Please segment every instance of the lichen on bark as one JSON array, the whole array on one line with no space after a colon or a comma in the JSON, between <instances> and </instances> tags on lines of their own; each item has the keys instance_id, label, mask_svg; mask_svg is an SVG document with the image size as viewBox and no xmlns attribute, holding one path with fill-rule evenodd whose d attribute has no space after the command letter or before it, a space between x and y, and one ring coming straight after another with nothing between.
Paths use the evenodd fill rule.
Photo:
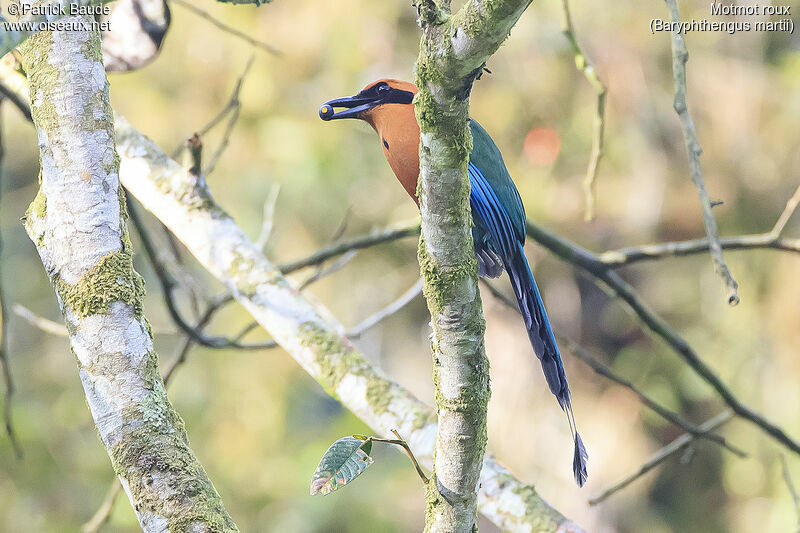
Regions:
<instances>
[{"instance_id":1,"label":"lichen on bark","mask_svg":"<svg viewBox=\"0 0 800 533\"><path fill-rule=\"evenodd\" d=\"M469 129L469 98L473 83L482 71L486 60L501 44L530 0L468 0L456 14L450 14L450 1L420 0L417 4L422 35L416 69L418 93L415 98L416 117L421 130L419 200L422 217L422 228L418 255L424 280L424 291L432 317L433 334L432 343L435 396L439 419L433 478L426 491L426 531L470 532L476 529L476 493L481 464L487 441L486 414L489 397L489 366L483 339L485 326L477 281L478 275L473 250L467 166L473 143Z\"/></svg>"},{"instance_id":2,"label":"lichen on bark","mask_svg":"<svg viewBox=\"0 0 800 533\"><path fill-rule=\"evenodd\" d=\"M119 159L115 151L113 118L100 52L100 35L95 31L41 32L27 40L21 50L30 84L31 112L38 131L42 172L40 190L25 215L25 227L37 247L45 269L57 293L88 404L102 440L145 532L182 531L238 532L215 489L189 446L183 422L168 400L152 344L152 333L143 313L144 281L133 268L133 248L128 235L126 206L119 182ZM72 16L72 22L81 22L88 28L89 19Z\"/></svg>"}]
</instances>

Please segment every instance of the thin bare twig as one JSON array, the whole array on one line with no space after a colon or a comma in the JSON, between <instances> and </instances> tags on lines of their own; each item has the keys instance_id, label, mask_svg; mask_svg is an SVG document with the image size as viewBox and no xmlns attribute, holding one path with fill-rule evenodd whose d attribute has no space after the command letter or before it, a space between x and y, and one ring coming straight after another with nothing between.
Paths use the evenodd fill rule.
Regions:
<instances>
[{"instance_id":1,"label":"thin bare twig","mask_svg":"<svg viewBox=\"0 0 800 533\"><path fill-rule=\"evenodd\" d=\"M271 235L274 223L274 214L280 189L280 183L274 182L271 185L264 204L262 226L260 234L254 244L262 251L265 249Z\"/></svg>"},{"instance_id":2,"label":"thin bare twig","mask_svg":"<svg viewBox=\"0 0 800 533\"><path fill-rule=\"evenodd\" d=\"M796 518L795 531L796 533L800 533L800 498L793 482L787 461L783 453L779 455L782 467L782 476L787 486L792 500Z\"/></svg>"},{"instance_id":3,"label":"thin bare twig","mask_svg":"<svg viewBox=\"0 0 800 533\"><path fill-rule=\"evenodd\" d=\"M178 350L177 354L165 371L162 374L165 385L169 384L174 373L179 366L185 363L189 352L196 343L190 335L185 335ZM203 331L211 321L214 315L225 305L234 300L228 295L223 295L207 307L205 311L195 324L194 329L197 331Z\"/></svg>"},{"instance_id":4,"label":"thin bare twig","mask_svg":"<svg viewBox=\"0 0 800 533\"><path fill-rule=\"evenodd\" d=\"M374 437L368 437L367 441L386 443L401 446L411 461L424 485L428 485L429 479L424 472L415 457L407 442L400 436L396 429L391 429L392 433L397 437L397 440L391 439L385 439Z\"/></svg>"},{"instance_id":5,"label":"thin bare twig","mask_svg":"<svg viewBox=\"0 0 800 533\"><path fill-rule=\"evenodd\" d=\"M365 319L353 328L347 336L351 338L359 338L364 332L397 312L408 304L422 292L422 288L423 280L420 278L417 282L393 302L377 312Z\"/></svg>"},{"instance_id":6,"label":"thin bare twig","mask_svg":"<svg viewBox=\"0 0 800 533\"><path fill-rule=\"evenodd\" d=\"M629 485L662 463L670 457L678 452L683 450L695 440L697 436L687 433L677 438L657 452L634 473L604 491L599 495L588 500L589 505L597 505ZM734 414L730 411L725 411L699 426L702 431L709 432L716 429L731 419Z\"/></svg>"},{"instance_id":7,"label":"thin bare twig","mask_svg":"<svg viewBox=\"0 0 800 533\"><path fill-rule=\"evenodd\" d=\"M44 332L61 337L68 337L67 331L64 325L40 316L21 304L15 303L12 307L12 311L18 316L27 321L28 323Z\"/></svg>"},{"instance_id":8,"label":"thin bare twig","mask_svg":"<svg viewBox=\"0 0 800 533\"><path fill-rule=\"evenodd\" d=\"M332 258L354 250L364 249L376 245L408 237L418 236L420 231L419 221L414 224L401 224L394 227L375 231L367 235L361 236L325 247L305 258L278 266L283 274L288 274L307 267L318 265Z\"/></svg>"},{"instance_id":9,"label":"thin bare twig","mask_svg":"<svg viewBox=\"0 0 800 533\"><path fill-rule=\"evenodd\" d=\"M233 27L222 22L206 11L199 8L187 1L183 0L170 0L171 3L177 4L203 18L223 31L232 35L250 44L251 46L259 48L273 55L281 55L282 53L276 48L266 43L253 38Z\"/></svg>"},{"instance_id":10,"label":"thin bare twig","mask_svg":"<svg viewBox=\"0 0 800 533\"><path fill-rule=\"evenodd\" d=\"M597 96L596 112L593 123L593 137L591 154L583 184L585 199L585 210L584 219L589 222L595 218L596 190L596 181L600 160L603 154L605 119L605 113L607 90L606 86L601 82L593 65L582 50L578 42L571 16L568 0L562 0L562 31L570 43L572 50L576 67L580 70L596 92Z\"/></svg>"},{"instance_id":11,"label":"thin bare twig","mask_svg":"<svg viewBox=\"0 0 800 533\"><path fill-rule=\"evenodd\" d=\"M114 477L108 488L107 492L101 504L95 513L81 528L82 533L97 533L108 520L113 509L114 504L118 496L121 492L122 487L117 477Z\"/></svg>"},{"instance_id":12,"label":"thin bare twig","mask_svg":"<svg viewBox=\"0 0 800 533\"><path fill-rule=\"evenodd\" d=\"M786 206L773 227L770 233L777 238L782 234L783 230L800 203L800 186L798 186L792 196L787 202Z\"/></svg>"},{"instance_id":13,"label":"thin bare twig","mask_svg":"<svg viewBox=\"0 0 800 533\"><path fill-rule=\"evenodd\" d=\"M237 80L234 90L229 103L227 107L231 110L231 114L226 125L225 130L218 146L205 168L203 173L206 177L211 174L228 145L235 126L238 120L241 109L241 104L239 96L242 85L254 61L254 56L251 55L247 63L243 72Z\"/></svg>"},{"instance_id":14,"label":"thin bare twig","mask_svg":"<svg viewBox=\"0 0 800 533\"><path fill-rule=\"evenodd\" d=\"M638 389L633 383L617 375L608 367L593 357L586 349L574 342L559 335L559 340L577 357L585 363L596 373L630 390L639 398L642 403L664 419L679 427L693 436L715 442L741 458L749 457L746 452L730 443L723 437L703 429L674 412L664 407Z\"/></svg>"},{"instance_id":15,"label":"thin bare twig","mask_svg":"<svg viewBox=\"0 0 800 533\"><path fill-rule=\"evenodd\" d=\"M61 337L68 337L67 329L64 325L38 315L28 308L18 303L14 303L11 308L12 312L27 322L32 326L40 330L45 333ZM175 335L176 331L153 329L153 335Z\"/></svg>"},{"instance_id":16,"label":"thin bare twig","mask_svg":"<svg viewBox=\"0 0 800 533\"><path fill-rule=\"evenodd\" d=\"M15 454L18 459L23 458L23 451L17 437L13 422L12 409L12 398L15 392L15 386L10 367L8 344L8 321L9 317L6 296L3 289L2 271L0 271L0 365L5 386L3 415L5 430ZM0 199L2 199L2 189L3 185L2 170L5 153L2 131L2 118L0 115ZM2 102L4 98L0 94L0 110L2 110ZM2 239L0 239L0 253L2 253ZM0 259L0 267L3 263Z\"/></svg>"},{"instance_id":17,"label":"thin bare twig","mask_svg":"<svg viewBox=\"0 0 800 533\"><path fill-rule=\"evenodd\" d=\"M717 224L712 211L712 201L707 191L700 163L700 157L702 150L698 141L693 120L688 110L686 76L686 65L689 55L685 44L683 35L677 31L671 31L672 65L675 90L674 103L674 108L679 117L688 155L690 174L699 195L705 228L709 243L709 248L717 273L723 280L728 292L728 303L733 306L739 304L738 285L724 260L719 239ZM673 23L681 22L676 0L665 0Z\"/></svg>"},{"instance_id":18,"label":"thin bare twig","mask_svg":"<svg viewBox=\"0 0 800 533\"><path fill-rule=\"evenodd\" d=\"M727 442L725 438L713 433L706 431L674 412L661 405L638 389L633 383L621 377L594 357L584 348L575 342L561 335L557 335L557 339L571 352L588 366L596 373L632 391L644 405L669 422L679 427L688 433L717 443L741 458L747 457L747 453L739 448ZM492 295L509 308L519 312L518 305L506 296L498 289L486 280L482 280Z\"/></svg>"},{"instance_id":19,"label":"thin bare twig","mask_svg":"<svg viewBox=\"0 0 800 533\"><path fill-rule=\"evenodd\" d=\"M602 263L610 268L617 268L642 261L662 259L666 257L695 255L709 250L709 239L695 239L685 241L658 243L607 251L598 254L598 258ZM720 238L719 242L723 249L728 250L770 249L789 252L800 253L800 239L776 237L771 233L754 234Z\"/></svg>"},{"instance_id":20,"label":"thin bare twig","mask_svg":"<svg viewBox=\"0 0 800 533\"><path fill-rule=\"evenodd\" d=\"M726 404L739 416L758 426L767 434L787 448L800 455L800 444L785 433L783 429L771 422L739 400L727 386L703 360L687 341L680 336L668 323L647 307L630 284L625 281L599 259L597 255L574 243L528 221L526 225L527 235L565 261L577 266L607 286L614 295L626 303L647 329L665 341L671 349L683 359L688 366L713 388Z\"/></svg>"},{"instance_id":21,"label":"thin bare twig","mask_svg":"<svg viewBox=\"0 0 800 533\"><path fill-rule=\"evenodd\" d=\"M739 236L719 239L719 243L723 249L735 250L740 249L769 248L800 253L800 239L781 238L784 229L800 202L800 186L798 186L771 230L765 233ZM680 256L694 254L708 250L710 245L708 239L693 240L667 243L661 243L604 252L598 255L597 259L607 266L613 268L644 260L651 260L671 256Z\"/></svg>"},{"instance_id":22,"label":"thin bare twig","mask_svg":"<svg viewBox=\"0 0 800 533\"><path fill-rule=\"evenodd\" d=\"M331 265L319 265L315 272L298 285L298 290L302 291L312 284L340 270L356 256L358 250L350 250L337 259Z\"/></svg>"},{"instance_id":23,"label":"thin bare twig","mask_svg":"<svg viewBox=\"0 0 800 533\"><path fill-rule=\"evenodd\" d=\"M254 56L251 55L242 72L235 82L233 89L227 103L220 112L216 115L204 126L200 130L193 134L192 138L197 137L200 141L230 114L223 136L209 163L204 170L203 174L206 176L212 172L219 158L224 151L228 144L230 136L239 116L241 105L239 97L244 81L247 76L254 61ZM173 151L172 159L179 160L187 146L186 141L184 141Z\"/></svg>"},{"instance_id":24,"label":"thin bare twig","mask_svg":"<svg viewBox=\"0 0 800 533\"><path fill-rule=\"evenodd\" d=\"M272 347L272 343L243 344L224 337L208 337L202 332L192 327L182 316L175 300L174 293L177 284L164 265L160 260L155 246L144 223L140 218L136 207L130 195L126 192L126 196L128 203L128 212L130 219L140 238L147 257L152 265L161 286L166 305L171 317L180 330L190 336L194 342L203 346L216 349L225 348L230 348L252 350L258 350Z\"/></svg>"},{"instance_id":25,"label":"thin bare twig","mask_svg":"<svg viewBox=\"0 0 800 533\"><path fill-rule=\"evenodd\" d=\"M355 257L357 250L351 249L345 253L332 264L328 266L321 263L317 266L315 273L299 284L298 290L303 291L311 284L340 270L351 260ZM351 215L351 208L348 207L341 221L331 237L329 242L333 243L337 242L345 232Z\"/></svg>"}]
</instances>

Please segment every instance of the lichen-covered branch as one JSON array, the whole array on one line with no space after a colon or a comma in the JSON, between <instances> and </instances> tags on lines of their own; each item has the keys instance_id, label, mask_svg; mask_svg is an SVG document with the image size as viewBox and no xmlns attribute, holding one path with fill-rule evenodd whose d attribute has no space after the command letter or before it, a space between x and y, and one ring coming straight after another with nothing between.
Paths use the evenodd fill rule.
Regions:
<instances>
[{"instance_id":1,"label":"lichen-covered branch","mask_svg":"<svg viewBox=\"0 0 800 533\"><path fill-rule=\"evenodd\" d=\"M120 179L133 195L174 233L207 270L226 286L267 332L323 387L380 435L388 436L394 427L403 435L422 464L431 468L437 424L432 410L380 372L346 338L343 329L326 310L307 301L262 254L230 217L217 206L204 186L135 129L123 117L116 116L117 145L121 160ZM581 531L578 527L547 504L531 486L521 483L488 455L483 462L479 503L483 513L503 530L514 531Z\"/></svg>"},{"instance_id":2,"label":"lichen-covered branch","mask_svg":"<svg viewBox=\"0 0 800 533\"><path fill-rule=\"evenodd\" d=\"M476 529L476 489L486 443L486 412L490 394L488 360L486 356L483 337L485 327L471 232L472 219L469 198L470 192L467 167L472 141L469 129L469 97L474 80L479 76L488 58L497 50L531 0L468 0L456 14L450 12L449 1L420 0L417 6L422 35L416 69L418 93L415 100L416 116L421 130L419 196L422 234L418 253L433 330L432 342L434 383L439 424L433 474L427 488L426 532L470 532Z\"/></svg>"},{"instance_id":3,"label":"lichen-covered branch","mask_svg":"<svg viewBox=\"0 0 800 533\"><path fill-rule=\"evenodd\" d=\"M39 140L41 165L41 187L25 216L25 228L36 246L58 298L90 410L114 468L145 532L184 531L238 531L212 484L189 445L183 422L168 400L159 372L149 324L143 314L144 282L133 269L132 246L128 236L125 203L118 177L119 160L115 151L112 113L108 95L109 87L102 64L100 34L89 30L88 18L70 17L70 22L83 25L84 30L41 32L27 40L22 49L30 84L31 109Z\"/></svg>"},{"instance_id":4,"label":"lichen-covered branch","mask_svg":"<svg viewBox=\"0 0 800 533\"><path fill-rule=\"evenodd\" d=\"M693 120L688 109L687 99L686 66L689 55L684 41L684 37L680 32L671 31L672 65L675 90L674 103L674 108L679 117L688 155L690 174L699 195L705 228L709 243L709 249L717 274L722 278L728 293L728 304L735 306L739 303L738 285L724 260L718 234L717 224L712 211L713 205L707 190L700 163L700 157L702 150L698 141ZM679 22L680 18L676 0L665 0L673 23Z\"/></svg>"},{"instance_id":5,"label":"lichen-covered branch","mask_svg":"<svg viewBox=\"0 0 800 533\"><path fill-rule=\"evenodd\" d=\"M325 309L319 308L318 313L326 317L326 331L330 332L330 348L310 355L319 364L303 366L315 380L326 386L331 377L351 385L336 388L339 400L377 432L387 435L393 427L401 430L422 464L431 469L434 444L435 425L430 422L434 417L433 412L404 389L386 378L360 354L337 359L336 354L353 346L343 340L340 327ZM217 218L213 215L221 212L208 193L185 194L188 173L118 115L115 125L121 161L120 178L123 184L133 188L143 180L151 183L144 189L152 194L140 198L146 208L164 221L174 208L183 206L170 228L192 236L194 217L207 211L212 231L192 245L204 254L215 245L214 236L233 232L235 237L231 242L252 250L251 254L261 254L260 248L250 243L242 231L228 218ZM539 496L534 487L518 480L488 453L484 458L477 504L481 512L504 531L522 532L557 531L565 533L579 533L582 529L553 508ZM419 226L415 223L406 228L391 229L351 241L356 249L419 233ZM287 288L285 278L267 275L267 284L277 283L281 289L265 304L280 312L286 299L304 307L309 305L300 294ZM25 84L24 78L9 65L0 63L0 84L17 88ZM284 268L289 271L315 264L346 251L332 249L323 254ZM307 356L302 345L280 345L299 362ZM259 323L271 334L276 324L266 321L266 312L259 312ZM253 266L268 269L253 274L258 277L274 268L264 259ZM218 280L228 286L231 282L228 272L222 272ZM17 92L20 99L27 107L27 93ZM371 394L365 394L365 374L370 385ZM205 206L198 205L197 194L203 195Z\"/></svg>"}]
</instances>

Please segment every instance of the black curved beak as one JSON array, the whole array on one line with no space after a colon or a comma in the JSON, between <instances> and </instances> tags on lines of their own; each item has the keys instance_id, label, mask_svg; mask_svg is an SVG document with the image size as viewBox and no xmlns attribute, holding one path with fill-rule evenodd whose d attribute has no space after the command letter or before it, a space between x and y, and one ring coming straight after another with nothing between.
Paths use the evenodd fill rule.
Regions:
<instances>
[{"instance_id":1,"label":"black curved beak","mask_svg":"<svg viewBox=\"0 0 800 533\"><path fill-rule=\"evenodd\" d=\"M380 104L381 100L375 96L371 95L367 96L361 94L349 97L344 97L330 100L322 104L319 109L319 115L322 120L328 121L338 119L353 118L357 118L358 114L373 108ZM346 110L338 112L333 111L338 107L348 108Z\"/></svg>"}]
</instances>

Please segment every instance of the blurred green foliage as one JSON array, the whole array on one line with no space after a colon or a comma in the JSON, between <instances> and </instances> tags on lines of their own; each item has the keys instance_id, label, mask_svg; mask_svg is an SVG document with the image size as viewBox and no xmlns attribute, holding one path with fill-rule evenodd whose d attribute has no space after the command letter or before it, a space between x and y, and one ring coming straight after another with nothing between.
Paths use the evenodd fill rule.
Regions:
<instances>
[{"instance_id":1,"label":"blurred green foliage","mask_svg":"<svg viewBox=\"0 0 800 533\"><path fill-rule=\"evenodd\" d=\"M627 5L579 0L571 3L578 39L608 88L606 154L600 165L596 222L584 223L581 184L589 155L595 98L560 31L560 2L552 0L532 4L473 90L472 113L495 138L516 181L531 219L594 250L703 236L697 195L689 179L682 136L673 110L669 35L650 35L649 19L667 16L663 3L634 10ZM208 182L218 200L254 238L260 232L263 202L273 182L282 185L267 255L278 262L299 258L325 245L349 211L346 236L415 217L415 208L392 176L369 126L347 122L325 124L316 117L320 102L352 93L379 76L412 79L418 41L414 10L407 1L338 0L334 5L308 1L276 2L260 9L198 3L223 21L282 50L280 57L259 52L241 93L242 113L227 150ZM598 507L589 507L585 500L631 472L680 432L640 406L630 392L611 385L566 354L575 409L590 455L590 478L584 490L575 489L568 466L572 446L567 428L542 379L518 317L484 293L493 387L489 424L490 448L520 478L530 482L556 507L592 532L766 532L790 530L796 519L778 460L779 448L750 425L736 420L723 428L725 436L752 454L744 461L702 441L688 466L675 458ZM243 532L414 531L423 525L423 492L416 474L398 451L375 447L376 465L352 487L323 498L307 495L310 476L327 445L343 435L371 431L333 401L283 351L243 352L195 349L174 379L169 395L186 422L193 446ZM723 235L769 230L799 181L800 39L780 33L691 33L687 38L689 101L704 152L702 162L711 196L726 203L714 209ZM800 287L797 256L770 251L727 252L726 259L740 285L741 305L730 309L707 255L643 263L623 271L649 305L669 320L747 404L800 437ZM47 335L12 314L10 332L11 363L18 388L13 411L26 458L16 461L6 438L0 439L0 531L73 532L96 510L112 477L109 461L91 423L66 339ZM112 104L169 153L222 109L252 49L175 4L171 28L158 61L136 73L111 75ZM531 244L528 250L556 330L584 345L657 399L697 422L722 410L719 400L664 344L644 333L634 318L588 279ZM60 320L53 292L19 221L37 188L38 155L35 131L4 105L5 160L0 225L4 237L3 282L9 303L20 302L44 317ZM353 325L406 290L418 276L413 238L361 252L343 269L308 290L346 325ZM431 401L427 310L420 299L358 340L359 347L394 378L427 401ZM162 363L173 357L179 340L166 312L154 273L139 253L136 266L149 283L145 311L153 325ZM534 127L555 131L561 149L555 158L526 157L523 143ZM250 322L244 310L231 307L214 321L213 332L232 334ZM119 498L106 531L137 531L129 503ZM683 5L683 19L708 17L707 4ZM222 289L190 261L190 273L211 292ZM222 135L219 127L204 140L209 155ZM796 481L800 485L800 458L787 456ZM800 219L787 226L788 235L800 234Z\"/></svg>"}]
</instances>

